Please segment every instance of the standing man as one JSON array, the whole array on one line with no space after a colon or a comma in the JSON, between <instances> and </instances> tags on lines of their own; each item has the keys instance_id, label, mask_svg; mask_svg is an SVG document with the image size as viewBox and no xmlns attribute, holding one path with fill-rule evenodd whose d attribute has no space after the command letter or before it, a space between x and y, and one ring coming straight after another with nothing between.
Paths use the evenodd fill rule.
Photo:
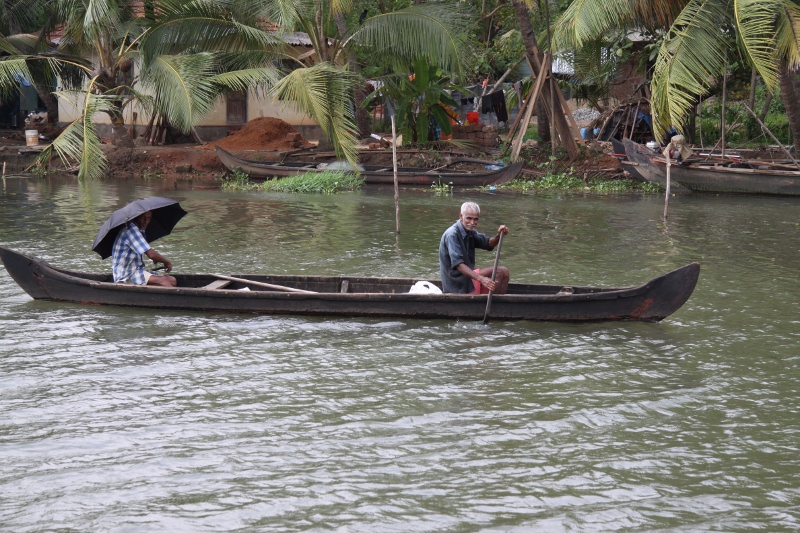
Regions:
<instances>
[{"instance_id":1,"label":"standing man","mask_svg":"<svg viewBox=\"0 0 800 533\"><path fill-rule=\"evenodd\" d=\"M499 227L496 235L491 238L475 230L480 216L480 207L475 202L465 202L461 207L461 211L458 221L445 231L441 239L439 250L440 271L444 293L477 294L487 294L490 290L499 295L507 292L510 277L507 267L499 267L494 282L491 279L494 267L475 268L475 249L479 248L491 251L498 243L501 233L506 235L510 232L504 224Z\"/></svg>"},{"instance_id":2,"label":"standing man","mask_svg":"<svg viewBox=\"0 0 800 533\"><path fill-rule=\"evenodd\" d=\"M145 237L144 232L152 218L152 211L147 211L126 224L119 232L114 243L112 253L112 269L114 282L131 283L137 285L151 285L167 287L175 287L177 283L176 277L165 275L161 276L146 270L142 256L143 254L154 261L164 263L168 272L172 271L172 263L155 250L151 248Z\"/></svg>"}]
</instances>

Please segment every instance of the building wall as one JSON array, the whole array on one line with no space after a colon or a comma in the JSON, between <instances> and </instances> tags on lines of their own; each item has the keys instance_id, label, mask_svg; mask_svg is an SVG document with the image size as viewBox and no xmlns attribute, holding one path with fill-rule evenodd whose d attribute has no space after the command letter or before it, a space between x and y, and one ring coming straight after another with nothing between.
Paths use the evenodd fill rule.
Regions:
<instances>
[{"instance_id":1,"label":"building wall","mask_svg":"<svg viewBox=\"0 0 800 533\"><path fill-rule=\"evenodd\" d=\"M247 96L247 121L260 117L274 117L282 119L296 128L304 137L315 140L320 138L320 128L312 119L292 106L251 90ZM202 139L206 141L212 141L227 136L233 131L241 128L242 124L229 125L227 118L226 96L221 96L210 110L200 120L196 128ZM59 120L62 125L71 122L80 117L85 99L81 93L75 95L75 103L63 98L59 98ZM130 105L125 108L123 115L126 126L136 123L137 131L143 132L150 119L149 115L136 106ZM110 136L111 118L105 113L99 113L95 115L94 121L101 136ZM137 118L134 122L134 112Z\"/></svg>"}]
</instances>

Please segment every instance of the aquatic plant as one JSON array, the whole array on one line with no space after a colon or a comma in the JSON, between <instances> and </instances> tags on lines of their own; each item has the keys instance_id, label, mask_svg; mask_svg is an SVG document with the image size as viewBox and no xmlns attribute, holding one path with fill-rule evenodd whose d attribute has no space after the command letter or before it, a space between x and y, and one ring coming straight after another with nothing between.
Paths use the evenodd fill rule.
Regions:
<instances>
[{"instance_id":1,"label":"aquatic plant","mask_svg":"<svg viewBox=\"0 0 800 533\"><path fill-rule=\"evenodd\" d=\"M363 182L363 177L349 172L335 171L324 171L322 172L313 172L290 177L276 179L264 182L261 186L262 190L268 192L293 193L317 193L328 194L359 190Z\"/></svg>"},{"instance_id":2,"label":"aquatic plant","mask_svg":"<svg viewBox=\"0 0 800 533\"><path fill-rule=\"evenodd\" d=\"M452 194L453 186L452 182L442 183L440 178L437 183L431 183L431 189L435 194L444 196L445 195Z\"/></svg>"},{"instance_id":3,"label":"aquatic plant","mask_svg":"<svg viewBox=\"0 0 800 533\"><path fill-rule=\"evenodd\" d=\"M258 184L251 181L249 175L239 168L237 168L223 177L222 189L225 190L244 191L251 190L258 188Z\"/></svg>"}]
</instances>

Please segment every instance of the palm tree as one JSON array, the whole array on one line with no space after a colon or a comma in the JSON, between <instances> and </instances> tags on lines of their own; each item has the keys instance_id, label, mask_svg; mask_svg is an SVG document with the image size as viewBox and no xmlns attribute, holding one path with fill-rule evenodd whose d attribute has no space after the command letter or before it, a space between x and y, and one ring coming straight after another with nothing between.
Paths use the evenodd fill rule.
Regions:
<instances>
[{"instance_id":1,"label":"palm tree","mask_svg":"<svg viewBox=\"0 0 800 533\"><path fill-rule=\"evenodd\" d=\"M359 79L346 63L349 50L358 49L410 62L421 56L449 70L459 72L463 63L462 28L468 20L458 10L435 4L416 6L366 19L356 30L330 37L331 18L352 8L346 0L295 2L288 0L223 0L204 2L165 0L145 4L145 13L138 12L136 0L97 0L86 3L76 0L56 0L58 18L64 29L64 38L55 53L28 53L12 44L15 39L0 37L0 49L9 55L0 58L0 90L15 90L19 76L30 77L31 65L45 62L56 75L70 69L81 72L85 80L81 91L59 93L59 98L73 99L81 113L39 158L47 162L54 151L66 162L80 162L79 178L100 176L105 165L92 117L101 111L110 115L117 135L125 136L121 111L130 104L163 117L187 134L213 104L219 93L251 89L288 101L317 121L340 155L354 162L356 157L354 116L351 97ZM280 34L300 27L307 31L315 51L303 62L290 57ZM275 66L275 60L294 61L299 68L286 72ZM266 24L266 20L278 26L277 32Z\"/></svg>"},{"instance_id":2,"label":"palm tree","mask_svg":"<svg viewBox=\"0 0 800 533\"><path fill-rule=\"evenodd\" d=\"M697 98L707 93L724 73L733 54L737 54L748 64L758 71L768 88L774 91L779 81L800 66L800 8L790 0L576 0L556 23L554 29L557 47L574 49L612 29L645 30L658 37L660 42L652 74L652 104L655 134L661 135L671 127L683 128L687 111L695 105ZM788 84L782 95L788 110L799 105L796 91ZM795 115L789 114L792 130L800 132L800 107ZM730 42L737 43L731 51Z\"/></svg>"}]
</instances>

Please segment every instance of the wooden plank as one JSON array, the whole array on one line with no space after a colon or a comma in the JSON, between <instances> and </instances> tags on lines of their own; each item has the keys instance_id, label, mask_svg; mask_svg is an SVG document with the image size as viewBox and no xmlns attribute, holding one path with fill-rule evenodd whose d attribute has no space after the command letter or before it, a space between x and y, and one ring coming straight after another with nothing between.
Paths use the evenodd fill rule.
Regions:
<instances>
[{"instance_id":1,"label":"wooden plank","mask_svg":"<svg viewBox=\"0 0 800 533\"><path fill-rule=\"evenodd\" d=\"M302 290L284 286L266 283L240 278L217 274L213 274L211 275L218 278L259 287L268 288L280 291L289 292L311 294L319 294L313 291Z\"/></svg>"},{"instance_id":2,"label":"wooden plank","mask_svg":"<svg viewBox=\"0 0 800 533\"><path fill-rule=\"evenodd\" d=\"M545 81L548 77L549 73L550 62L546 61L537 78L529 101L529 105L525 112L525 116L520 124L519 131L513 145L511 156L512 163L518 159L523 139L530 121L536 103L544 87ZM549 58L549 53L545 58Z\"/></svg>"},{"instance_id":3,"label":"wooden plank","mask_svg":"<svg viewBox=\"0 0 800 533\"><path fill-rule=\"evenodd\" d=\"M223 288L231 284L231 280L223 280L219 279L201 288L210 290L219 289Z\"/></svg>"},{"instance_id":4,"label":"wooden plank","mask_svg":"<svg viewBox=\"0 0 800 533\"><path fill-rule=\"evenodd\" d=\"M346 280L346 279L342 281L341 286L340 293L347 293L349 289L349 280Z\"/></svg>"}]
</instances>

